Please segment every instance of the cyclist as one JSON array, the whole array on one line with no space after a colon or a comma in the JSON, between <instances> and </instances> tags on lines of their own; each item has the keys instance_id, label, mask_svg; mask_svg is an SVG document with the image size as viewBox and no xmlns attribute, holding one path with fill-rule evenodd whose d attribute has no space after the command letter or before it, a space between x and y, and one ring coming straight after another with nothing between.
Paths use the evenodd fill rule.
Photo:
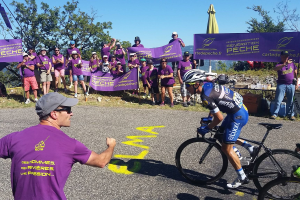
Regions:
<instances>
[{"instance_id":1,"label":"cyclist","mask_svg":"<svg viewBox=\"0 0 300 200\"><path fill-rule=\"evenodd\" d=\"M221 128L224 132L222 140L222 151L226 154L228 159L238 174L238 178L231 184L227 184L227 188L236 188L243 184L249 183L249 179L246 176L242 167L238 156L233 149L233 145L236 143L242 146L248 150L251 156L255 153L257 148L253 146L245 141L238 138L240 134L242 127L247 124L248 118L248 113L247 109L243 103L243 99L240 94L229 89L224 86L215 83L209 82L203 83L208 80L203 70L194 69L187 72L183 77L183 82L185 82L187 90L192 94L196 93L201 94L202 104L210 110L209 117L213 117L213 121L208 125L201 126L197 129L198 133L204 135L209 132L213 128L223 121ZM227 115L224 120L221 112L226 113Z\"/></svg>"}]
</instances>

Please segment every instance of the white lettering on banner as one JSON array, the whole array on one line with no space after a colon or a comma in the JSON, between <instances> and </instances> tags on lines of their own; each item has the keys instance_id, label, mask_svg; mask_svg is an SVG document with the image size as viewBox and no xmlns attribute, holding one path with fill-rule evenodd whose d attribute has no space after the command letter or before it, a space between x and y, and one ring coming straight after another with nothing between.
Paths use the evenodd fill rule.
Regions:
<instances>
[{"instance_id":1,"label":"white lettering on banner","mask_svg":"<svg viewBox=\"0 0 300 200\"><path fill-rule=\"evenodd\" d=\"M221 105L225 106L231 109L234 108L234 104L232 102L221 101L220 100L219 105Z\"/></svg>"},{"instance_id":2,"label":"white lettering on banner","mask_svg":"<svg viewBox=\"0 0 300 200\"><path fill-rule=\"evenodd\" d=\"M235 122L234 121L234 126L232 130L233 131L230 131L228 138L228 140L233 140L238 130L240 124Z\"/></svg>"}]
</instances>

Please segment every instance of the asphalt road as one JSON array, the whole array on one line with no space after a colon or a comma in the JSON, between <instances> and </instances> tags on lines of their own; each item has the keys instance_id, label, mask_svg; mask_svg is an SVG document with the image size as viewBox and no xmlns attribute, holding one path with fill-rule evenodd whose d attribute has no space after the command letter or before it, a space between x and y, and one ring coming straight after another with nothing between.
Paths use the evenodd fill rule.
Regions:
<instances>
[{"instance_id":1,"label":"asphalt road","mask_svg":"<svg viewBox=\"0 0 300 200\"><path fill-rule=\"evenodd\" d=\"M226 190L226 181L232 181L236 178L236 174L230 165L224 177L216 183L205 187L192 185L181 176L175 165L175 154L178 147L186 140L196 136L195 130L198 126L201 117L205 117L207 113L154 109L147 110L135 109L78 106L73 109L74 116L71 121L71 127L62 129L66 134L77 139L96 152L101 152L106 148L105 137L114 137L117 141L114 158L112 164L102 169L94 168L79 164L75 164L65 187L65 192L68 199L103 199L107 200L114 199L187 199L191 200L202 199L255 199L257 194L255 186L251 183L236 190ZM250 117L248 124L244 127L241 136L251 139L261 140L265 132L265 128L256 124L261 122L278 123L283 123L283 128L271 132L265 143L269 148L285 148L293 150L296 142L300 142L300 122L274 121L264 118ZM32 107L27 109L0 109L0 138L12 132L21 130L38 123L38 119ZM0 199L12 199L10 183L10 160L0 159ZM121 143L133 139L139 139L144 141L137 143ZM238 147L242 155L248 154L242 147ZM125 138L128 136L144 136L137 138ZM213 169L217 166L209 166ZM162 126L155 128L152 126Z\"/></svg>"}]
</instances>

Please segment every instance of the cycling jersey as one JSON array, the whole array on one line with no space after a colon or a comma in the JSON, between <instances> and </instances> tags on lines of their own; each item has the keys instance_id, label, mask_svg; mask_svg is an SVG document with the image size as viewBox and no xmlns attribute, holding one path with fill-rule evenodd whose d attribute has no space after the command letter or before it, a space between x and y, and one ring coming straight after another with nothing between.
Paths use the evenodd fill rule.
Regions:
<instances>
[{"instance_id":1,"label":"cycling jersey","mask_svg":"<svg viewBox=\"0 0 300 200\"><path fill-rule=\"evenodd\" d=\"M208 82L210 83L205 83L202 90L201 97L203 105L209 109L213 114L219 112L217 111L221 111L228 114L233 114L240 110L242 108L243 104L243 98L240 94L229 89L224 86L214 83L212 83Z\"/></svg>"}]
</instances>

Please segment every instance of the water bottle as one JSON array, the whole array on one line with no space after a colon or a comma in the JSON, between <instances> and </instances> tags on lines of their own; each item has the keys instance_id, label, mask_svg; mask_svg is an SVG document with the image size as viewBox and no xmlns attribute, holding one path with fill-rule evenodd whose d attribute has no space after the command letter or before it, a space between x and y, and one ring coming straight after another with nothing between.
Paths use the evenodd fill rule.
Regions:
<instances>
[{"instance_id":1,"label":"water bottle","mask_svg":"<svg viewBox=\"0 0 300 200\"><path fill-rule=\"evenodd\" d=\"M242 157L238 149L234 146L233 145L233 149L234 151L237 155L240 160L242 159Z\"/></svg>"}]
</instances>

